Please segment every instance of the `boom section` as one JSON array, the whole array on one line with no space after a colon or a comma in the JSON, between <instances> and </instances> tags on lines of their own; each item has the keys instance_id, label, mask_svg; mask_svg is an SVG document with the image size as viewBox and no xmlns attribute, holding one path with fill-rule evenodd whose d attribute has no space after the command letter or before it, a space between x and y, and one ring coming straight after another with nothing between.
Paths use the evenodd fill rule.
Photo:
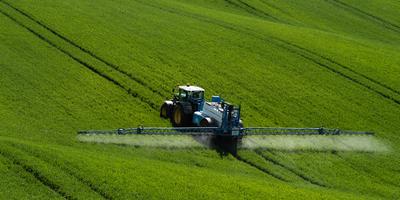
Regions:
<instances>
[{"instance_id":1,"label":"boom section","mask_svg":"<svg viewBox=\"0 0 400 200\"><path fill-rule=\"evenodd\" d=\"M325 128L319 127L321 128L296 128L276 127L250 127L246 128L243 128L243 130L242 134L245 135L374 135L374 132L356 131L343 130L339 129Z\"/></svg>"},{"instance_id":2,"label":"boom section","mask_svg":"<svg viewBox=\"0 0 400 200\"><path fill-rule=\"evenodd\" d=\"M109 134L126 135L211 135L215 133L216 129L219 129L216 127L139 127L135 128L122 128L114 130L92 130L78 131L78 134L83 135Z\"/></svg>"},{"instance_id":3,"label":"boom section","mask_svg":"<svg viewBox=\"0 0 400 200\"><path fill-rule=\"evenodd\" d=\"M92 130L78 131L78 134L83 135L109 134L126 135L136 135L134 134L143 135L211 135L234 136L259 135L374 135L374 132L353 131L336 129L326 128L295 128L273 127L258 127L236 128L226 130L226 128L222 127L140 127L134 128L122 128L114 130Z\"/></svg>"}]
</instances>

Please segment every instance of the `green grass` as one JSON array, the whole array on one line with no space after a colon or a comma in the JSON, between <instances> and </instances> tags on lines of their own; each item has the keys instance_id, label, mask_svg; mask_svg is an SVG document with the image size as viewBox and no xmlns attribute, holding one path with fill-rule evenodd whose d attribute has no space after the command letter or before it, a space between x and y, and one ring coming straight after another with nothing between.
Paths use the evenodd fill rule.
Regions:
<instances>
[{"instance_id":1,"label":"green grass","mask_svg":"<svg viewBox=\"0 0 400 200\"><path fill-rule=\"evenodd\" d=\"M0 198L27 199L33 198L104 199L177 199L266 199L271 198L294 199L336 199L399 198L400 190L399 180L400 78L400 34L399 2L392 0L378 1L338 0L288 1L246 0L213 1L209 0L99 1L1 0L0 5L0 170ZM344 152L333 150L241 150L238 157L220 157L216 151L199 147L182 148L79 143L75 131L83 129L112 129L122 127L134 127L140 124L148 126L170 126L169 122L159 118L158 107L164 99L169 98L173 87L188 82L205 87L208 98L218 93L231 102L242 105L244 126L338 127L343 129L375 131L377 139L390 150L383 152Z\"/></svg>"}]
</instances>

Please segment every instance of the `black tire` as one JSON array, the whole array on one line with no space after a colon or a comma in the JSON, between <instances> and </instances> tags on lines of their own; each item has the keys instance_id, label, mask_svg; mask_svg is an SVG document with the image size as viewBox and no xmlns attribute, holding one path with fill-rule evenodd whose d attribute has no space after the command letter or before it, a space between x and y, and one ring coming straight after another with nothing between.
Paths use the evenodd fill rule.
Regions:
<instances>
[{"instance_id":1,"label":"black tire","mask_svg":"<svg viewBox=\"0 0 400 200\"><path fill-rule=\"evenodd\" d=\"M160 116L161 118L165 118L165 119L169 117L168 115L169 109L168 110L169 106L165 103L161 106L160 111Z\"/></svg>"},{"instance_id":2,"label":"black tire","mask_svg":"<svg viewBox=\"0 0 400 200\"><path fill-rule=\"evenodd\" d=\"M192 117L193 113L192 112L191 105L190 107L181 105L182 104L177 104L176 106L175 104L171 117L171 121L174 126L179 127L189 126L191 125Z\"/></svg>"},{"instance_id":3,"label":"black tire","mask_svg":"<svg viewBox=\"0 0 400 200\"><path fill-rule=\"evenodd\" d=\"M171 121L173 125L177 127L182 126L183 126L183 121L184 115L182 106L178 105L177 104L174 108L173 113L172 111Z\"/></svg>"},{"instance_id":4,"label":"black tire","mask_svg":"<svg viewBox=\"0 0 400 200\"><path fill-rule=\"evenodd\" d=\"M205 118L201 120L200 123L200 127L209 127L211 125L209 121Z\"/></svg>"}]
</instances>

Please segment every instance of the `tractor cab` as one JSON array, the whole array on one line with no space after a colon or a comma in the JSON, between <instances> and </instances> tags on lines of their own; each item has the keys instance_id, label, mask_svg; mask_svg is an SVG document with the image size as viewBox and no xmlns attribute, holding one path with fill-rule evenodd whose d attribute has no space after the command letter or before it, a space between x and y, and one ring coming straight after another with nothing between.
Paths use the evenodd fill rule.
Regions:
<instances>
[{"instance_id":1,"label":"tractor cab","mask_svg":"<svg viewBox=\"0 0 400 200\"><path fill-rule=\"evenodd\" d=\"M204 101L204 89L197 86L193 86L187 85L185 86L180 86L177 88L177 92L174 97L175 100L182 102L189 102L193 104L197 104L205 102Z\"/></svg>"}]
</instances>

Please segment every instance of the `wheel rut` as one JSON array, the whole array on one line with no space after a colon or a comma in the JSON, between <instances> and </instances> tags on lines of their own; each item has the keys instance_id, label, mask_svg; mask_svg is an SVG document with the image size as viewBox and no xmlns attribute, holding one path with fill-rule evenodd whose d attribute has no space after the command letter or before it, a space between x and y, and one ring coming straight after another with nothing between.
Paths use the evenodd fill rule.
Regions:
<instances>
[{"instance_id":1,"label":"wheel rut","mask_svg":"<svg viewBox=\"0 0 400 200\"><path fill-rule=\"evenodd\" d=\"M112 68L122 74L126 76L150 90L154 93L159 95L162 96L162 94L158 91L153 88L143 81L139 79L131 74L123 70L118 66L110 62L105 60L105 59L100 57L91 51L79 45L75 42L68 38L64 36L60 33L51 28L33 17L20 9L3 0L0 0L0 2L2 2L7 5L11 8L28 18L42 27L57 36L70 44L75 47L86 53L92 57L98 60L108 66Z\"/></svg>"},{"instance_id":2,"label":"wheel rut","mask_svg":"<svg viewBox=\"0 0 400 200\"><path fill-rule=\"evenodd\" d=\"M241 9L242 9L253 15L263 18L271 19L275 21L282 22L280 19L273 16L261 10L260 10L241 0L236 0L238 1L232 0L225 0L228 4L238 8Z\"/></svg>"},{"instance_id":3,"label":"wheel rut","mask_svg":"<svg viewBox=\"0 0 400 200\"><path fill-rule=\"evenodd\" d=\"M259 33L255 32L249 28L236 26L233 24L216 19L212 19L208 17L197 14L189 13L185 11L164 7L160 7L149 3L136 0L144 5L158 9L165 12L190 18L206 23L215 25L239 33L244 33L254 38L271 44L292 54L303 58L315 64L315 66L322 68L343 78L344 79L362 87L362 88L394 103L398 106L400 106L400 100L392 96L399 96L400 92L370 77L356 71L345 65L305 48L282 39L272 36L267 37ZM385 92L381 91L385 89Z\"/></svg>"},{"instance_id":4,"label":"wheel rut","mask_svg":"<svg viewBox=\"0 0 400 200\"><path fill-rule=\"evenodd\" d=\"M299 172L298 171L283 164L278 161L263 154L262 153L260 150L255 150L255 153L260 156L267 161L268 161L285 169L289 171L299 177L306 182L311 183L309 184L315 185L321 187L327 187L325 184L321 183L310 178Z\"/></svg>"},{"instance_id":5,"label":"wheel rut","mask_svg":"<svg viewBox=\"0 0 400 200\"><path fill-rule=\"evenodd\" d=\"M100 196L104 199L109 200L113 199L112 196L109 195L101 190L93 184L92 183L77 175L70 170L61 166L56 166L59 168L64 172L92 190L92 191ZM54 166L49 160L41 158L37 153L34 153L27 151L28 146L23 148L23 147L13 144L12 146L17 149L24 152L25 153L36 158L37 159L47 163L50 165Z\"/></svg>"},{"instance_id":6,"label":"wheel rut","mask_svg":"<svg viewBox=\"0 0 400 200\"><path fill-rule=\"evenodd\" d=\"M281 181L287 182L289 181L280 176L275 174L269 170L266 169L256 164L251 162L251 161L245 159L238 155L234 155L234 156L237 160L242 162L262 172L268 175Z\"/></svg>"},{"instance_id":7,"label":"wheel rut","mask_svg":"<svg viewBox=\"0 0 400 200\"><path fill-rule=\"evenodd\" d=\"M371 85L367 84L352 76L340 70L329 64L325 63L321 61L327 61L329 63L335 64L339 66L348 71L352 72L355 70L350 70L349 68L330 59L323 59L320 61L312 57L313 56L318 56L322 58L324 58L323 57L316 54L309 50L302 48L283 40L277 39L280 42L282 42L295 48L303 49L307 53L300 53L294 49L292 48L286 48L286 50L298 55L312 62L320 67L324 68L348 80L386 99L389 100L398 105L400 105L400 100L395 98L392 96L388 94L377 89ZM400 96L400 92L399 92L376 81L371 78L356 72L353 74L356 76L361 76L365 78L369 81L373 83L383 87L385 89L389 90L394 93Z\"/></svg>"},{"instance_id":8,"label":"wheel rut","mask_svg":"<svg viewBox=\"0 0 400 200\"><path fill-rule=\"evenodd\" d=\"M0 9L0 13L1 13L13 21L18 25L24 28L37 37L47 43L78 63L86 68L117 86L121 89L125 91L132 96L139 99L143 102L149 105L152 109L158 110L158 106L154 103L148 98L141 95L133 89L122 84L110 75L99 70L93 65L81 58L66 50L61 46L52 41L42 34L20 21L15 17L8 13ZM38 25L50 33L57 37L76 48L80 50L81 52L86 54L107 66L113 70L135 82L157 95L161 97L163 96L160 92L152 88L146 84L142 81L136 78L130 74L122 70L117 66L111 63L96 55L90 51L80 46L76 43L57 32L46 25L35 19L21 10L2 0L0 0L0 3L2 3L28 19L33 23Z\"/></svg>"},{"instance_id":9,"label":"wheel rut","mask_svg":"<svg viewBox=\"0 0 400 200\"><path fill-rule=\"evenodd\" d=\"M12 164L21 168L28 174L29 174L35 178L40 183L59 195L65 199L71 200L76 198L69 194L61 190L60 186L57 185L51 181L45 176L35 169L22 163L16 159L13 155L7 153L0 149L0 155L4 157L6 159ZM5 144L0 144L3 145Z\"/></svg>"},{"instance_id":10,"label":"wheel rut","mask_svg":"<svg viewBox=\"0 0 400 200\"><path fill-rule=\"evenodd\" d=\"M338 7L348 11L359 16L370 20L382 25L386 28L390 30L395 32L400 33L400 26L397 25L379 17L367 12L360 9L344 2L340 0L324 0L331 4Z\"/></svg>"},{"instance_id":11,"label":"wheel rut","mask_svg":"<svg viewBox=\"0 0 400 200\"><path fill-rule=\"evenodd\" d=\"M381 177L375 175L368 170L363 166L357 165L353 163L352 162L352 161L338 154L334 154L340 159L343 160L344 163L348 166L355 171L359 172L360 171L364 172L365 174L366 175L370 177L375 180L378 180L384 183L384 184L391 185L389 186L400 188L400 184L398 183L393 182L389 180L387 180Z\"/></svg>"},{"instance_id":12,"label":"wheel rut","mask_svg":"<svg viewBox=\"0 0 400 200\"><path fill-rule=\"evenodd\" d=\"M197 19L198 20L220 26L236 32L244 32L249 35L258 39L268 42L310 61L317 65L330 71L380 96L393 102L398 105L400 105L400 100L391 95L376 88L378 86L395 94L400 96L400 92L372 78L355 71L349 67L313 52L307 49L278 38L272 37L267 38L262 36L250 29L246 28L241 28L235 27L231 24L217 20L210 20L203 16L195 14L187 14L182 11L178 12L167 8L162 8L146 3L140 2L146 5L160 9L164 11ZM139 99L152 107L153 109L158 110L158 106L154 104L151 100L141 95L130 88L128 88L107 74L102 73L93 66L63 49L42 35L20 22L15 18L3 11L1 13L5 15L37 36L62 52L85 67L116 85L130 94L134 97ZM122 71L118 66L106 61L88 50L80 46L44 24L7 2L0 0L1 2L45 29L68 43L78 49L122 74L122 75L126 76L158 95L163 96L160 92L153 89L147 85L142 81L137 79L126 72ZM361 81L360 82L360 78L365 80ZM339 67L343 70L338 70Z\"/></svg>"}]
</instances>

